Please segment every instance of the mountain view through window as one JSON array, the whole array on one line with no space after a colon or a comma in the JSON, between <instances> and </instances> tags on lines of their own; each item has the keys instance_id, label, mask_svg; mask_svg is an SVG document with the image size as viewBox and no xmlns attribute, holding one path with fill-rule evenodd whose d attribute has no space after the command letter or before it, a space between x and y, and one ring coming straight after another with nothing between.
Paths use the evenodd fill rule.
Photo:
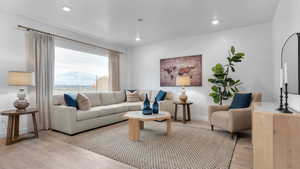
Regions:
<instances>
[{"instance_id":1,"label":"mountain view through window","mask_svg":"<svg viewBox=\"0 0 300 169\"><path fill-rule=\"evenodd\" d=\"M69 93L87 92L108 90L108 56L102 56L90 53L83 52L70 49L58 47L55 47L55 73L54 94Z\"/></svg>"}]
</instances>

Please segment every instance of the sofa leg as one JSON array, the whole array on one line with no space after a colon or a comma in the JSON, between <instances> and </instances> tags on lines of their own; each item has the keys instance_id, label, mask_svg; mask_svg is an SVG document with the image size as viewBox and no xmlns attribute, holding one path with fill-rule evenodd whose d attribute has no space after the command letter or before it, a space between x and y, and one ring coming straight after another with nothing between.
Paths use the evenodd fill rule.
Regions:
<instances>
[{"instance_id":1,"label":"sofa leg","mask_svg":"<svg viewBox=\"0 0 300 169\"><path fill-rule=\"evenodd\" d=\"M211 125L211 130L214 131L214 125Z\"/></svg>"}]
</instances>

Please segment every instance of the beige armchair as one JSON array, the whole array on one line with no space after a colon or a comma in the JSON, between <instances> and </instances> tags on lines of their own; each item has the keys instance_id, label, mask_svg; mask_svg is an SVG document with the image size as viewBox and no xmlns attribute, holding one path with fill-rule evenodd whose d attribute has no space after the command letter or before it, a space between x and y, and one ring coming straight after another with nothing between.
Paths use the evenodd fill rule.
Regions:
<instances>
[{"instance_id":1,"label":"beige armchair","mask_svg":"<svg viewBox=\"0 0 300 169\"><path fill-rule=\"evenodd\" d=\"M250 105L248 108L236 109L229 109L229 105L213 105L209 106L208 114L209 116L209 122L211 126L211 129L214 130L214 127L218 127L224 129L232 134L232 138L234 134L234 133L245 130L251 129L252 119L251 115L252 117L253 107L255 102L261 102L262 98L262 94L260 93L252 93L252 100Z\"/></svg>"}]
</instances>

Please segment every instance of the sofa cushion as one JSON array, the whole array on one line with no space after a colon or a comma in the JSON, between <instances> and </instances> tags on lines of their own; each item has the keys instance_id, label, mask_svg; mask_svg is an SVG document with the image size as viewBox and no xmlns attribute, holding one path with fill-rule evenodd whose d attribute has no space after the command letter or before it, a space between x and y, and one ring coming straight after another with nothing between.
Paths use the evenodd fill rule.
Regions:
<instances>
[{"instance_id":1,"label":"sofa cushion","mask_svg":"<svg viewBox=\"0 0 300 169\"><path fill-rule=\"evenodd\" d=\"M151 92L149 91L144 90L140 90L139 93L139 95L140 101L144 101L146 96L146 94L148 94L148 98L151 99Z\"/></svg>"},{"instance_id":2,"label":"sofa cushion","mask_svg":"<svg viewBox=\"0 0 300 169\"><path fill-rule=\"evenodd\" d=\"M60 94L62 95L54 95L53 98L53 105L65 105L64 96L65 95Z\"/></svg>"},{"instance_id":3,"label":"sofa cushion","mask_svg":"<svg viewBox=\"0 0 300 169\"><path fill-rule=\"evenodd\" d=\"M91 107L91 103L89 99L85 94L79 93L77 96L77 100L79 109L82 110L89 110Z\"/></svg>"},{"instance_id":4,"label":"sofa cushion","mask_svg":"<svg viewBox=\"0 0 300 169\"><path fill-rule=\"evenodd\" d=\"M166 100L173 100L173 94L171 92L167 92L165 99Z\"/></svg>"},{"instance_id":5,"label":"sofa cushion","mask_svg":"<svg viewBox=\"0 0 300 169\"><path fill-rule=\"evenodd\" d=\"M127 90L126 92L127 102L136 102L140 101L140 100L139 96L138 91L131 91Z\"/></svg>"},{"instance_id":6,"label":"sofa cushion","mask_svg":"<svg viewBox=\"0 0 300 169\"><path fill-rule=\"evenodd\" d=\"M100 93L84 93L89 99L91 103L91 105L92 107L99 106L102 104L101 100Z\"/></svg>"},{"instance_id":7,"label":"sofa cushion","mask_svg":"<svg viewBox=\"0 0 300 169\"><path fill-rule=\"evenodd\" d=\"M159 92L160 91L156 91L152 90L154 91L150 91L150 95L148 95L151 102L154 102L155 100L155 98Z\"/></svg>"},{"instance_id":8,"label":"sofa cushion","mask_svg":"<svg viewBox=\"0 0 300 169\"><path fill-rule=\"evenodd\" d=\"M117 91L115 92L114 93L115 103L120 103L125 102L125 92L123 91Z\"/></svg>"},{"instance_id":9,"label":"sofa cushion","mask_svg":"<svg viewBox=\"0 0 300 169\"><path fill-rule=\"evenodd\" d=\"M102 105L108 105L115 104L117 103L117 99L115 99L114 94L113 92L104 92L100 94L102 103Z\"/></svg>"},{"instance_id":10,"label":"sofa cushion","mask_svg":"<svg viewBox=\"0 0 300 169\"><path fill-rule=\"evenodd\" d=\"M128 110L129 111L137 111L142 110L142 108L143 102L127 102Z\"/></svg>"},{"instance_id":11,"label":"sofa cushion","mask_svg":"<svg viewBox=\"0 0 300 169\"><path fill-rule=\"evenodd\" d=\"M114 114L125 112L129 111L128 110L128 106L124 103L119 103L121 104L116 104L104 106L101 106L93 107L89 110L85 111L80 111L82 110L77 111L77 120L81 121L82 120L92 119L95 118L109 115Z\"/></svg>"},{"instance_id":12,"label":"sofa cushion","mask_svg":"<svg viewBox=\"0 0 300 169\"><path fill-rule=\"evenodd\" d=\"M64 94L64 99L67 106L74 107L78 109L78 103L76 99L77 96L74 94Z\"/></svg>"}]
</instances>

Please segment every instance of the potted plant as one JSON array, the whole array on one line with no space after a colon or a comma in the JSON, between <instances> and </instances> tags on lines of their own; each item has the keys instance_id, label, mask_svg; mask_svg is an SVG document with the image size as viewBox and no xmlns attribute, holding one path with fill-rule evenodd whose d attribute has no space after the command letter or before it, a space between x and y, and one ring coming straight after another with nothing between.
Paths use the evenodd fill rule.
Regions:
<instances>
[{"instance_id":1,"label":"potted plant","mask_svg":"<svg viewBox=\"0 0 300 169\"><path fill-rule=\"evenodd\" d=\"M235 93L239 91L238 86L242 84L240 80L235 80L230 76L231 74L232 73L236 71L235 67L235 64L241 62L244 58L245 54L241 52L236 52L236 50L234 46L232 46L229 51L229 55L227 58L227 63L223 65L219 63L215 65L212 69L213 73L213 78L208 79L208 81L214 85L211 87L211 91L209 95L213 100L215 104L216 103L222 105L224 100L227 100L231 98L234 94Z\"/></svg>"}]
</instances>

